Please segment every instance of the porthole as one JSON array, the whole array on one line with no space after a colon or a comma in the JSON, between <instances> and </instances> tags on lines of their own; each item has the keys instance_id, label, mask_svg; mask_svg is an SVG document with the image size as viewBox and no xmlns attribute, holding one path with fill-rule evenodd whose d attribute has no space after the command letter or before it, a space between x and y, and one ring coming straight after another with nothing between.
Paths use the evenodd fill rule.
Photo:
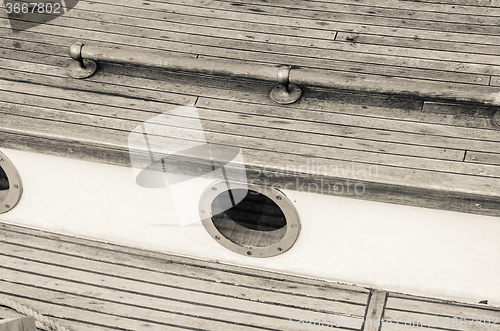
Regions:
<instances>
[{"instance_id":1,"label":"porthole","mask_svg":"<svg viewBox=\"0 0 500 331\"><path fill-rule=\"evenodd\" d=\"M15 207L18 203L20 199L22 192L22 185L21 180L19 174L16 169L12 163L7 157L7 156L0 151L0 214L7 212Z\"/></svg>"},{"instance_id":2,"label":"porthole","mask_svg":"<svg viewBox=\"0 0 500 331\"><path fill-rule=\"evenodd\" d=\"M300 232L300 223L297 211L291 202L283 192L269 187L260 187L252 185L239 185L231 182L229 190L227 182L220 181L206 188L200 199L199 210L200 217L205 228L212 238L227 249L242 255L253 257L269 257L281 254L289 250L295 242Z\"/></svg>"}]
</instances>

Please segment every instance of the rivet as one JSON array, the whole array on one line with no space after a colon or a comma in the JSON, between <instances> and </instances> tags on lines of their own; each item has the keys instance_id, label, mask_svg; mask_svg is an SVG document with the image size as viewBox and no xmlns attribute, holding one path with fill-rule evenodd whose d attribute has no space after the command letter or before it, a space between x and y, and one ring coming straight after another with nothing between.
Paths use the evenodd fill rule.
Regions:
<instances>
[{"instance_id":1,"label":"rivet","mask_svg":"<svg viewBox=\"0 0 500 331\"><path fill-rule=\"evenodd\" d=\"M476 157L475 156L471 156L472 161L473 160L476 160Z\"/></svg>"},{"instance_id":2,"label":"rivet","mask_svg":"<svg viewBox=\"0 0 500 331\"><path fill-rule=\"evenodd\" d=\"M15 183L14 188L18 189L16 188L18 188L20 187L16 184Z\"/></svg>"},{"instance_id":3,"label":"rivet","mask_svg":"<svg viewBox=\"0 0 500 331\"><path fill-rule=\"evenodd\" d=\"M252 255L252 252L251 251L247 251L247 255Z\"/></svg>"},{"instance_id":4,"label":"rivet","mask_svg":"<svg viewBox=\"0 0 500 331\"><path fill-rule=\"evenodd\" d=\"M277 196L276 199L278 200L282 200L282 197L281 196Z\"/></svg>"},{"instance_id":5,"label":"rivet","mask_svg":"<svg viewBox=\"0 0 500 331\"><path fill-rule=\"evenodd\" d=\"M212 187L213 192L214 191L217 191L217 188L216 187Z\"/></svg>"},{"instance_id":6,"label":"rivet","mask_svg":"<svg viewBox=\"0 0 500 331\"><path fill-rule=\"evenodd\" d=\"M476 79L478 80L476 81L482 81L482 78L480 77Z\"/></svg>"},{"instance_id":7,"label":"rivet","mask_svg":"<svg viewBox=\"0 0 500 331\"><path fill-rule=\"evenodd\" d=\"M276 249L280 252L283 250L281 249L283 248L279 247Z\"/></svg>"},{"instance_id":8,"label":"rivet","mask_svg":"<svg viewBox=\"0 0 500 331\"><path fill-rule=\"evenodd\" d=\"M218 236L215 236L216 241L217 240L219 240L222 239Z\"/></svg>"},{"instance_id":9,"label":"rivet","mask_svg":"<svg viewBox=\"0 0 500 331\"><path fill-rule=\"evenodd\" d=\"M201 213L204 214L206 212L203 210L201 210Z\"/></svg>"},{"instance_id":10,"label":"rivet","mask_svg":"<svg viewBox=\"0 0 500 331\"><path fill-rule=\"evenodd\" d=\"M292 226L290 227L296 228L297 226L298 225L294 223L290 225Z\"/></svg>"},{"instance_id":11,"label":"rivet","mask_svg":"<svg viewBox=\"0 0 500 331\"><path fill-rule=\"evenodd\" d=\"M5 206L8 210L10 207L10 205L5 205Z\"/></svg>"},{"instance_id":12,"label":"rivet","mask_svg":"<svg viewBox=\"0 0 500 331\"><path fill-rule=\"evenodd\" d=\"M0 162L4 162L4 159L0 158Z\"/></svg>"}]
</instances>

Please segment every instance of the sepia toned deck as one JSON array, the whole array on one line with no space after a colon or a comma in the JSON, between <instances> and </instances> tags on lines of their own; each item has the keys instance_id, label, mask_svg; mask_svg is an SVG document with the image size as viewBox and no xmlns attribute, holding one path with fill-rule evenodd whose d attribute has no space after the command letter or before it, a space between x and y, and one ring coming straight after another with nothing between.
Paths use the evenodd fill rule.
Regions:
<instances>
[{"instance_id":1,"label":"sepia toned deck","mask_svg":"<svg viewBox=\"0 0 500 331\"><path fill-rule=\"evenodd\" d=\"M0 298L6 298L33 309L72 331L97 330L247 330L332 330L332 324L337 323L336 329L348 331L405 330L414 329L472 331L493 330L500 317L500 308L447 301L374 290L356 286L321 281L163 254L67 236L0 223ZM13 318L21 314L0 305L0 318ZM478 320L491 321L490 328ZM374 322L384 320L380 329Z\"/></svg>"},{"instance_id":2,"label":"sepia toned deck","mask_svg":"<svg viewBox=\"0 0 500 331\"><path fill-rule=\"evenodd\" d=\"M296 183L292 189L299 189L301 184L350 185L348 180L364 184L363 193L353 198L495 216L500 216L500 130L491 120L498 107L474 104L455 104L438 100L405 98L395 95L374 95L304 87L304 97L297 103L282 107L269 100L268 93L274 84L250 80L224 78L102 63L95 75L83 81L67 77L68 47L79 40L87 45L119 46L123 49L146 49L188 57L244 61L327 69L347 81L354 80L367 84L405 84L410 81L427 87L494 95L500 92L500 11L498 1L455 0L429 1L369 0L301 1L249 1L181 0L158 1L126 0L66 1L67 7L75 6L64 15L51 20L43 15L36 16L43 24L36 25L27 16L0 14L0 147L57 155L125 166L130 166L127 142L128 133L140 123L156 115L183 105L196 104L207 138L216 141L233 141L242 147L246 163L250 168L275 172L286 167L303 171L273 178L270 184ZM323 194L340 194L328 188Z\"/></svg>"}]
</instances>

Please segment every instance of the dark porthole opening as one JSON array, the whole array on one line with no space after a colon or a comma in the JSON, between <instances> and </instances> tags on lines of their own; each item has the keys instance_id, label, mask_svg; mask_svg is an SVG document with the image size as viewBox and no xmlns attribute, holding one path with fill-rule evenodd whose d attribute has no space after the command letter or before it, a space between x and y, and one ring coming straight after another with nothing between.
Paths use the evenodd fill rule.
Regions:
<instances>
[{"instance_id":1,"label":"dark porthole opening","mask_svg":"<svg viewBox=\"0 0 500 331\"><path fill-rule=\"evenodd\" d=\"M0 203L7 197L9 190L10 187L7 175L6 174L2 167L0 165Z\"/></svg>"},{"instance_id":2,"label":"dark porthole opening","mask_svg":"<svg viewBox=\"0 0 500 331\"><path fill-rule=\"evenodd\" d=\"M0 214L7 212L14 208L18 203L21 197L22 191L22 185L20 177L15 167L5 154L0 151Z\"/></svg>"},{"instance_id":3,"label":"dark porthole opening","mask_svg":"<svg viewBox=\"0 0 500 331\"><path fill-rule=\"evenodd\" d=\"M211 206L212 212L212 221L215 227L225 238L238 245L253 247L267 247L280 241L285 236L287 222L284 213L276 203L266 196L260 193L251 190L233 189L224 192L218 195L213 201ZM240 202L228 209L224 210L225 208L228 194L233 201L232 196L247 192L245 197Z\"/></svg>"},{"instance_id":4,"label":"dark porthole opening","mask_svg":"<svg viewBox=\"0 0 500 331\"><path fill-rule=\"evenodd\" d=\"M251 257L270 257L285 253L292 247L298 238L301 226L298 214L292 202L282 191L268 187L263 187L247 184L239 184L222 181L218 181L207 187L200 198L199 213L203 225L212 238L224 247L236 253Z\"/></svg>"}]
</instances>

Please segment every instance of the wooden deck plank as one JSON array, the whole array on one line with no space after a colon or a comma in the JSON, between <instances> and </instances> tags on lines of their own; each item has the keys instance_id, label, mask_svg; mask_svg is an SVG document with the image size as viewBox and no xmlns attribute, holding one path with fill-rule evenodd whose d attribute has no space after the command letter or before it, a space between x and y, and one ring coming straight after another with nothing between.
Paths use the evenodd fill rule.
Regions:
<instances>
[{"instance_id":1,"label":"wooden deck plank","mask_svg":"<svg viewBox=\"0 0 500 331\"><path fill-rule=\"evenodd\" d=\"M371 294L366 314L366 316L363 327L363 331L376 331L380 330L380 322L383 316L387 297L387 292L383 291L373 291Z\"/></svg>"},{"instance_id":2,"label":"wooden deck plank","mask_svg":"<svg viewBox=\"0 0 500 331\"><path fill-rule=\"evenodd\" d=\"M117 291L131 291L145 296L144 301L153 300L149 304L154 305L154 298L167 300L162 304L163 310L174 310L179 306L184 306L183 311L195 314L202 314L215 316L225 314L225 310L231 310L240 314L251 314L265 316L285 316L303 315L300 310L310 311L310 315L321 316L313 312L321 312L325 314L341 315L364 316L365 305L339 300L351 296L350 292L336 291L340 294L330 293L330 299L320 298L309 295L298 295L298 293L283 293L279 291L269 291L262 289L203 280L203 273L200 269L200 276L187 279L182 272L178 275L169 272L169 268L164 268L162 272L142 270L132 266L124 266L114 262L103 262L64 254L64 255L46 251L40 252L35 247L2 241L2 267L14 269L49 277L70 280L79 280L89 285L98 287L104 285ZM239 315L234 317L235 323L245 317ZM22 259L30 259L33 263L23 262ZM356 301L356 292L352 297ZM213 309L221 309L218 313ZM191 305L201 306L196 308Z\"/></svg>"},{"instance_id":3,"label":"wooden deck plank","mask_svg":"<svg viewBox=\"0 0 500 331\"><path fill-rule=\"evenodd\" d=\"M362 6L389 8L395 8L418 11L431 12L438 12L462 14L468 15L489 16L500 16L500 11L498 8L492 7L485 11L484 8L479 7L467 6L455 3L451 4L443 2L439 3L425 2L425 6L423 6L421 1L409 1L387 0L382 1L378 0L359 0L355 3ZM334 3L341 3L352 4L352 0L335 0ZM320 2L330 2L330 0L314 0Z\"/></svg>"},{"instance_id":4,"label":"wooden deck plank","mask_svg":"<svg viewBox=\"0 0 500 331\"><path fill-rule=\"evenodd\" d=\"M485 7L489 9L489 7L500 7L500 2L497 0L427 0L423 2L436 3L440 3L457 5L472 6L481 7ZM416 0L408 0L411 1L418 1Z\"/></svg>"},{"instance_id":5,"label":"wooden deck plank","mask_svg":"<svg viewBox=\"0 0 500 331\"><path fill-rule=\"evenodd\" d=\"M195 301L187 303L189 296L176 300L161 294L154 296L147 292L146 288L144 292L137 292L141 287L132 287L127 291L116 287L117 282L127 284L121 280L101 279L107 282L107 287L102 287L97 284L91 284L92 279L76 283L65 277L58 278L42 276L39 269L38 273L32 269L18 269L10 268L1 270L7 276L0 276L3 281L20 284L62 292L61 296L70 293L75 296L95 301L97 306L99 301L104 301L131 306L127 310L131 310L135 307L146 307L151 310L185 315L209 320L213 319L229 323L250 325L265 329L286 329L290 321L285 317L290 316L301 319L313 318L317 319L328 318L341 323L342 316L337 316L298 309L294 310L290 309L282 315L276 315L282 313L277 306L262 304L265 313L256 314L250 310L241 310L241 306L220 308L218 298L214 293L211 297L210 305ZM162 321L174 321L178 318L174 316ZM51 267L43 266L44 270ZM185 281L188 285L191 281ZM156 322L162 322L158 318ZM206 323L209 328L210 323ZM128 292L133 290L135 293Z\"/></svg>"},{"instance_id":6,"label":"wooden deck plank","mask_svg":"<svg viewBox=\"0 0 500 331\"><path fill-rule=\"evenodd\" d=\"M500 46L496 45L485 45L477 43L454 42L442 40L421 39L417 36L412 38L408 37L398 37L381 35L357 33L355 32L344 32L342 31L337 33L336 40L341 41L354 42L358 44L364 44L383 45L401 47L416 49L425 49L441 51L457 52L461 54L465 53L497 55L500 51Z\"/></svg>"},{"instance_id":7,"label":"wooden deck plank","mask_svg":"<svg viewBox=\"0 0 500 331\"><path fill-rule=\"evenodd\" d=\"M286 7L300 9L305 9L329 12L355 14L366 16L372 16L388 18L395 18L414 19L438 22L450 22L483 25L496 25L497 22L495 17L482 16L469 14L466 15L454 13L453 8L448 11L436 12L423 10L421 5L419 10L416 8L409 9L408 7L403 8L395 6L390 8L380 6L388 1L381 1L371 6L367 6L358 2L359 1L342 3L338 1L330 1L326 2L320 1L295 1L291 3L284 0L274 1L271 4L265 4L275 7Z\"/></svg>"},{"instance_id":8,"label":"wooden deck plank","mask_svg":"<svg viewBox=\"0 0 500 331\"><path fill-rule=\"evenodd\" d=\"M279 124L271 122L263 127L261 116L248 115L243 122L240 116L229 113L211 109L198 109L201 120L207 120L202 123L207 131L220 131L222 126L230 125L233 133L246 133L263 138L275 138L278 134L281 140L287 140L306 143L315 142L325 146L368 151L378 151L391 154L410 156L417 156L435 159L462 161L465 153L461 150L446 149L424 146L416 146L387 142L373 141L332 135L331 126L323 123L299 122L295 120L281 120ZM15 105L31 106L24 109L23 116L27 116L32 108L35 116L41 116L50 108L55 110L54 114L60 113L61 119L67 119L72 112L115 118L120 119L128 119L142 121L147 120L153 115L142 110L121 109L99 104L95 104L90 108L88 104L83 101L61 100L58 104L51 98L30 95L27 99L25 94L19 94L5 91L0 99L0 104L5 105L5 109L20 109ZM45 90L43 88L38 91L41 95L49 95L45 92L57 93L53 89ZM92 125L98 125L102 118L95 118L90 120ZM214 118L218 118L218 122L212 122ZM45 118L55 119L53 115ZM105 122L99 126L105 126ZM16 110L10 113L15 114ZM72 120L77 120L77 116ZM298 126L301 130L297 131Z\"/></svg>"},{"instance_id":9,"label":"wooden deck plank","mask_svg":"<svg viewBox=\"0 0 500 331\"><path fill-rule=\"evenodd\" d=\"M346 13L339 13L324 11L317 11L305 9L298 11L291 8L294 5L288 5L280 10L279 17L304 18L319 20L347 22L351 23L362 24L378 25L390 27L397 27L416 28L432 30L459 32L467 34L474 33L486 35L498 35L497 27L489 29L485 26L480 26L462 25L454 23L440 22L428 22L420 20L379 17L364 15L358 15ZM258 4L238 2L203 0L198 1L190 0L169 0L170 3L182 4L193 8L200 7L224 10L232 12L257 13L262 17L273 17L277 16L274 6L268 3ZM137 7L145 7L140 5L138 3ZM232 4L237 2L237 6Z\"/></svg>"},{"instance_id":10,"label":"wooden deck plank","mask_svg":"<svg viewBox=\"0 0 500 331\"><path fill-rule=\"evenodd\" d=\"M343 323L335 318L347 318L350 328L336 327L340 330L357 330L350 321L361 318L365 321L362 330L379 330L378 326L372 322L383 320L380 330L404 330L418 325L407 326L403 322L414 323L433 329L445 329L453 331L476 331L485 326L474 325L472 318L477 318L494 320L500 318L500 307L470 304L382 291L372 290L368 304L368 289L240 267L158 253L68 236L1 223L0 241L1 251L0 295L32 308L76 331L91 329L101 331L114 330L222 330L228 327L232 330L310 330L312 326L305 321L329 321L315 324L316 329L331 328L331 322ZM363 300L358 304L360 316L349 314L333 316L326 314L314 304L315 296L299 295L303 289L305 294L317 293L324 298L324 307L330 312L338 294ZM178 285L195 294L194 299L200 299L196 312L186 301L190 298L183 296L173 302L172 288L163 283L172 281L172 276L178 277ZM247 305L234 305L215 307L223 300L231 300L212 286L240 288L240 302L246 301ZM294 305L299 299L305 304L301 308L283 307L279 299L279 291L288 291ZM269 301L249 301L245 294L266 288ZM203 295L196 289L195 281L211 283L203 287L212 297L208 307L203 304ZM210 309L219 309L224 307L225 311L211 316ZM451 322L457 316L457 325L448 325L446 318ZM303 323L290 324L290 320L298 321L303 318ZM252 310L261 305L260 315ZM460 325L460 318L464 318L466 325Z\"/></svg>"},{"instance_id":11,"label":"wooden deck plank","mask_svg":"<svg viewBox=\"0 0 500 331\"><path fill-rule=\"evenodd\" d=\"M0 291L0 295L26 306L33 308L41 312L48 317L57 317L65 325L65 320L76 321L85 324L87 331L90 328L104 326L116 330L130 331L143 330L157 330L161 327L162 330L171 331L182 331L189 330L179 325L171 324L167 322L159 325L146 320L136 320L127 316L107 314L97 310L85 309L60 303L47 302L42 296L51 292L22 285L14 285L1 281L2 287ZM59 301L65 301L60 298ZM35 296L39 293L39 297Z\"/></svg>"},{"instance_id":12,"label":"wooden deck plank","mask_svg":"<svg viewBox=\"0 0 500 331\"><path fill-rule=\"evenodd\" d=\"M362 72L400 77L413 77L421 79L468 83L479 85L488 85L489 79L489 74L500 74L500 66L492 64L481 63L477 56L465 53L461 54L450 52L428 51L441 55L433 59L431 54L423 54L428 57L416 57L412 48L393 47L394 53L384 46L373 46L379 48L375 53L368 49L354 49L349 43L331 42L331 47L327 49L303 47L262 43L251 41L235 41L234 46L226 39L216 38L205 36L195 37L205 44L184 44L190 39L182 35L176 42L174 36L169 34L169 41L162 39L169 32L163 31L156 31L161 34L157 40L156 46L165 50L181 52L191 48L190 52L213 56L221 56L220 47L225 47L224 57L279 64L281 63L307 67L326 68L344 71ZM147 35L151 32L138 34L134 37L115 35L99 32L96 37L102 41L117 42L140 46L140 36ZM80 30L70 29L61 26L58 30L76 38L85 36ZM498 63L494 56L484 55L490 57L491 63ZM46 27L42 31L47 32L54 30ZM123 27L116 27L116 31L123 31ZM18 43L20 36L16 35L15 38ZM261 48L260 52L252 51ZM364 44L364 48L372 46ZM450 59L446 54L453 55ZM89 27L83 23L82 27ZM40 36L34 40L40 40ZM66 44L72 44L74 40ZM39 49L47 48L43 46Z\"/></svg>"},{"instance_id":13,"label":"wooden deck plank","mask_svg":"<svg viewBox=\"0 0 500 331\"><path fill-rule=\"evenodd\" d=\"M429 119L434 119L438 123L452 125L462 127L471 127L494 130L498 131L500 129L493 123L492 118L497 109L494 107L484 107L473 105L438 102L430 102L426 101L422 108L421 121L425 122L429 122ZM496 147L493 151L498 151Z\"/></svg>"},{"instance_id":14,"label":"wooden deck plank","mask_svg":"<svg viewBox=\"0 0 500 331\"><path fill-rule=\"evenodd\" d=\"M496 190L498 178L473 176L443 172L436 172L414 169L410 171L404 168L379 165L377 176L373 178L366 172L362 174L364 178L354 172L344 175L352 180L367 180L381 183L398 184L418 188L436 189L445 188L448 192L453 191L471 194L483 194L495 197L500 193ZM266 165L269 170L277 170L282 169L282 164L294 164L297 168L307 164L307 158L300 153L281 153L281 160L271 160L275 150L262 150L245 147L243 152L246 156L245 161L248 166ZM42 123L47 137L63 139L65 134L69 141L77 139L76 126L60 125L55 122L46 121L42 122L38 119L31 120L27 118L17 119L11 115L2 116L2 121L8 121L11 128L18 126L17 132L30 131L34 125L38 126ZM315 164L324 166L328 169L350 169L353 161L347 161L318 157ZM113 139L114 143L106 143L110 146L120 147L120 143L116 141L116 136L109 130L109 139ZM93 138L99 141L104 141L104 135L100 133ZM321 169L313 172L317 175L324 175ZM91 133L81 133L88 136L85 141L89 142ZM125 151L128 145L124 141L121 145ZM458 188L455 183L462 183ZM57 132L56 136L51 132ZM121 162L129 162L127 159ZM358 166L362 168L362 164Z\"/></svg>"},{"instance_id":15,"label":"wooden deck plank","mask_svg":"<svg viewBox=\"0 0 500 331\"><path fill-rule=\"evenodd\" d=\"M254 12L250 11L244 13L230 10L221 10L214 7L208 8L201 6L182 5L185 3L178 1L169 1L168 7L165 11L165 5L160 2L154 1L150 1L147 6L143 6L136 0L123 0L121 3L116 0L98 1L113 4L121 4L131 9L162 10L167 13L180 13L188 15L229 19L247 23L248 22L257 22L266 24L277 24L267 15L258 14L258 10ZM423 36L434 36L431 39L478 42L495 45L494 39L488 42L485 37L479 35L480 39L475 41L470 38L470 36L459 33L436 31L431 31L420 29L411 29L399 28L390 30L383 25L376 26L366 25L361 25L366 32L373 32L376 34L407 36L412 37L416 33ZM324 30L337 31L349 31L360 27L360 24L350 23L339 21L320 20L320 19L313 20L302 18L284 16L280 18L281 25L290 26L297 26ZM473 9L448 6L438 5L442 13L451 13L458 12L469 15L474 13L480 16L490 16L485 14L484 9ZM389 8L406 8L408 1L402 2L390 1ZM487 11L492 16L500 16L500 10L492 8ZM436 6L432 7L424 6L420 4L414 4L424 11L428 8L436 8ZM387 5L387 1L377 2L377 6Z\"/></svg>"},{"instance_id":16,"label":"wooden deck plank","mask_svg":"<svg viewBox=\"0 0 500 331\"><path fill-rule=\"evenodd\" d=\"M364 288L326 282L231 266L145 251L2 224L0 239L1 252L0 294L38 310L48 316L55 316L63 322L67 319L123 328L126 322L137 323L144 322L147 329L166 329L170 326L182 329L219 330L229 328L233 330L289 330L290 319L319 320L327 319L341 324L343 319L362 318L365 312L368 293ZM306 326L300 326L298 330L307 330Z\"/></svg>"},{"instance_id":17,"label":"wooden deck plank","mask_svg":"<svg viewBox=\"0 0 500 331\"><path fill-rule=\"evenodd\" d=\"M485 164L500 165L500 153L485 153L472 151L468 151L465 158L465 161L470 162Z\"/></svg>"},{"instance_id":18,"label":"wooden deck plank","mask_svg":"<svg viewBox=\"0 0 500 331\"><path fill-rule=\"evenodd\" d=\"M410 132L432 134L447 136L451 135L457 137L471 139L482 139L492 141L498 141L498 136L495 131L487 130L481 130L470 128L454 128L451 126L442 126L438 125L426 126L405 122L405 129ZM97 75L91 79L83 82L66 79L61 80L60 83L55 83L58 79L50 79L48 76L40 77L39 83L50 81L51 85L58 86L70 87L74 86L75 89L84 89L87 85L89 90L96 90L101 88L105 91L113 91L112 94L116 94L118 87L112 88L120 81L125 81L118 78L111 80L112 76L104 75ZM65 77L65 69L63 68L37 65L23 62L22 66L15 61L2 60L3 67L20 68L28 72L48 73L49 72L53 75L57 74L61 77ZM137 80L136 87L147 86L155 87L155 93L149 93L141 87L141 98L148 98L158 92L158 88L162 88L167 85L150 80ZM377 121L370 120L368 125L368 118L365 125L362 121L355 125L358 126L373 127L371 128L392 130L397 122L393 121L387 122L389 125L377 125ZM154 96L154 100L161 100L175 103L176 104L182 104L182 98L184 98L184 104L193 103L194 97L190 100L177 94L160 99ZM348 124L349 122L337 121L346 115L336 114L335 119L338 124ZM108 84L96 84L92 89L93 81L102 79ZM228 103L224 108L218 105L218 109L223 109L230 107L235 109L235 104ZM206 86L206 94L214 93L216 91ZM16 73L12 79L18 79L23 76ZM313 106L309 100L303 101L300 104L308 102L307 107ZM261 95L263 99L267 99L266 94L268 93L263 91ZM332 105L323 103L322 108L331 107ZM197 105L203 106L204 101L202 98ZM273 110L282 112L280 107L274 107ZM325 120L324 114L318 114L323 116L317 119ZM133 83L134 81L127 80L127 84ZM231 97L236 97L236 93L232 93ZM497 146L490 151L496 151ZM246 105L241 105L236 108L244 107ZM180 85L174 85L177 89ZM449 145L445 147L454 148ZM130 95L137 95L137 92ZM155 74L160 78L160 74ZM168 77L168 74L162 77ZM358 117L357 120L363 120ZM351 125L355 124L350 122Z\"/></svg>"},{"instance_id":19,"label":"wooden deck plank","mask_svg":"<svg viewBox=\"0 0 500 331\"><path fill-rule=\"evenodd\" d=\"M232 141L246 149L264 150L287 154L301 154L312 153L319 158L327 158L333 154L337 160L364 162L370 164L393 166L406 168L439 171L449 173L500 178L500 167L485 165L479 168L475 165L462 162L464 156L463 152L457 151L455 162L441 159L410 157L406 154L386 153L348 149L344 147L338 148L332 146L328 137L323 134L317 135L305 132L291 131L302 123L290 123L289 127L283 126L277 130L269 127L261 128L254 126L221 122L214 122L209 119L217 118L221 121L226 120L220 114L198 109L204 130L204 136L211 141ZM138 121L95 116L36 107L17 105L1 102L2 111L10 115L17 115L37 120L49 120L64 123L118 130L117 134L121 132L125 136L117 141L125 141L129 134L136 126L149 119L151 115L147 113ZM166 141L177 147L175 140L170 138L179 136L179 139L196 139L196 130L189 128L189 120L185 119L184 123L187 127L173 131L173 127L162 126L158 132L159 137L164 136ZM199 119L194 119L194 129Z\"/></svg>"},{"instance_id":20,"label":"wooden deck plank","mask_svg":"<svg viewBox=\"0 0 500 331\"><path fill-rule=\"evenodd\" d=\"M315 37L314 39L308 38L301 39L293 36L273 35L252 32L240 33L235 33L234 29L225 29L208 27L204 27L201 31L199 26L161 21L152 21L151 18L145 19L127 16L126 18L120 15L115 14L111 15L105 13L105 9L94 8L97 5L93 4L93 9L102 11L97 18L108 23L109 27L114 26L110 23L125 24L128 34L132 34L133 30L132 26L148 28L147 34L151 38L155 37L155 30L162 28L159 37L164 37L167 32L169 39L176 40L176 32L185 33L178 39L187 42L191 40L197 41L196 36L215 36L233 40L241 40L248 41L250 46L256 42L264 42L267 44L288 44L296 46L306 46L310 48L321 48L343 50L338 48L338 43L334 42L335 36L335 31L326 39ZM467 56L462 53L462 50L453 52L446 53L442 47L439 52L419 52L412 55L426 58L430 58L450 60L454 59L468 62ZM474 57L474 63L485 63L498 64L498 56L487 56L479 55ZM67 19L79 18L85 20L91 19L94 15L76 10L71 12ZM387 53L389 48L385 46L383 50L378 47L363 49L364 52L377 53ZM492 46L492 51L488 52L494 55L499 54L493 50L496 48ZM391 53L395 52L400 48L395 48ZM88 21L91 23L86 26L91 26L93 21ZM206 38L203 43L208 42ZM475 54L482 54L476 51ZM440 58L445 55L447 58ZM138 29L138 33L142 30Z\"/></svg>"},{"instance_id":21,"label":"wooden deck plank","mask_svg":"<svg viewBox=\"0 0 500 331\"><path fill-rule=\"evenodd\" d=\"M490 80L489 76L473 72L461 73L443 70L433 70L426 68L406 68L383 64L367 64L356 62L340 60L309 59L306 64L305 59L298 59L288 56L282 57L284 61L291 60L283 63L297 63L305 67L326 68L350 72L363 72L375 74L391 75L395 77L409 77L430 80L457 82L479 85L488 85ZM14 59L26 59L26 51L35 53L38 57L37 62L48 64L57 64L61 65L68 58L67 54L67 47L44 45L34 45L33 42L25 41L20 42L20 37L13 39L5 39L0 46L5 47L0 51L3 58ZM53 52L55 54L61 54L61 59L48 54ZM270 61L277 60L269 56L266 59ZM478 71L473 66L469 68L472 71ZM33 37L28 39L37 40L37 38ZM72 41L68 40L67 44L71 44ZM38 54L47 54L42 57ZM490 71L488 68L483 70ZM267 63L273 62L263 61Z\"/></svg>"},{"instance_id":22,"label":"wooden deck plank","mask_svg":"<svg viewBox=\"0 0 500 331\"><path fill-rule=\"evenodd\" d=\"M445 317L461 317L468 318L472 317L483 318L489 318L491 319L495 317L500 318L500 308L496 307L480 305L475 305L464 303L414 296L395 293L391 293L387 300L386 310L395 310L424 313L430 315Z\"/></svg>"},{"instance_id":23,"label":"wooden deck plank","mask_svg":"<svg viewBox=\"0 0 500 331\"><path fill-rule=\"evenodd\" d=\"M290 153L301 153L301 149L307 150L314 153L318 157L327 157L334 154L336 159L343 160L361 161L371 164L389 165L417 169L441 171L460 174L478 175L486 177L500 177L500 168L493 166L486 165L480 168L463 162L463 153L456 154L455 160L460 162L452 162L441 159L437 160L430 158L422 159L387 153L364 151L332 147L326 135L316 135L305 132L301 136L300 132L293 132L294 128L300 127L301 122L285 121L281 120L281 122L289 125L276 129L268 127L264 129L257 126L251 126L251 121L245 125L240 125L233 123L225 125L225 113L214 113L210 110L198 109L204 130L205 136L212 141L234 141L246 149L261 149L271 151L278 151L285 154ZM114 143L118 145L120 141L126 142L129 133L139 124L151 118L151 114L138 112L139 118L134 121L123 119L89 115L72 112L2 102L3 111L11 116L16 115L31 119L48 120L57 122L117 130L123 132L123 138L118 138ZM182 138L187 140L194 131L189 129L190 120L186 119L184 124L188 126L178 131ZM165 126L157 133L161 136L165 136L165 140L171 141L170 137L177 137L176 133L168 133L174 128ZM212 122L216 117L218 122ZM197 123L199 119L192 119ZM260 122L257 117L256 123ZM284 136L277 139L278 136ZM196 139L194 135L192 139Z\"/></svg>"},{"instance_id":24,"label":"wooden deck plank","mask_svg":"<svg viewBox=\"0 0 500 331\"><path fill-rule=\"evenodd\" d=\"M44 247L49 250L57 251L62 253L100 261L111 262L159 272L168 272L190 278L196 278L224 284L236 284L244 287L257 288L304 296L310 296L332 300L342 300L366 305L370 291L362 287L339 283L319 281L314 279L275 273L262 270L245 268L196 259L144 250L113 244L53 233L46 231L8 224L0 223L2 231L2 238L10 238L15 241L44 244L38 248ZM34 237L38 239L34 241L28 239ZM168 265L168 270L165 270L165 265ZM344 295L345 290L348 294Z\"/></svg>"}]
</instances>

